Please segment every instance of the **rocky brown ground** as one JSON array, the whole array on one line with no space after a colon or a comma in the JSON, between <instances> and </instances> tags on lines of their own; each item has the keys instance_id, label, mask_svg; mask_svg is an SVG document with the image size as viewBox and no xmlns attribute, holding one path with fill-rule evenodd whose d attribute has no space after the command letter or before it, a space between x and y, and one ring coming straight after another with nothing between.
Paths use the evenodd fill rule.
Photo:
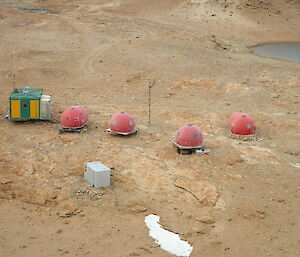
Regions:
<instances>
[{"instance_id":1,"label":"rocky brown ground","mask_svg":"<svg viewBox=\"0 0 300 257\"><path fill-rule=\"evenodd\" d=\"M251 54L249 46L265 42L280 41L300 41L300 2L296 0L257 1L143 0L114 1L100 0L39 1L5 0L0 2L0 87L0 127L0 256L90 256L112 257L137 256L171 256L159 248L148 235L144 220L145 215L152 213L159 215L164 226L190 242L194 248L191 256L242 256L246 257L269 256L300 257L299 193L300 165L299 102L300 64L259 57ZM58 134L58 123L38 122L15 123L4 119L8 109L8 98L12 89L12 54L15 50L16 56L17 87L29 86L44 89L44 93L53 95L53 115L56 121L64 109L77 103L87 107L90 117L88 131L80 134ZM179 156L170 142L179 126L189 123L198 124L204 135L204 145L212 150L208 155ZM226 121L228 116L235 111L243 111L251 114L257 125L257 136L255 140L245 141L229 136ZM112 169L112 187L95 190L83 181L83 162L100 160ZM128 138L112 137L104 132L111 115L119 111L127 111L135 117L141 132ZM149 79L156 79L157 84L152 91L152 119L149 127L147 85ZM29 12L28 8L48 9L48 13Z\"/></svg>"}]
</instances>

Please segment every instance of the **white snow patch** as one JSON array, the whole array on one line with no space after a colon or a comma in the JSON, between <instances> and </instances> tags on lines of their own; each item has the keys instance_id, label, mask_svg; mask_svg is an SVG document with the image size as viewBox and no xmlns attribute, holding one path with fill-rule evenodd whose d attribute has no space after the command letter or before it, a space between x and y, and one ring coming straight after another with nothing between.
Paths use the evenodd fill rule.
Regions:
<instances>
[{"instance_id":1,"label":"white snow patch","mask_svg":"<svg viewBox=\"0 0 300 257\"><path fill-rule=\"evenodd\" d=\"M147 226L149 229L149 234L155 241L155 243L159 244L161 248L169 253L182 257L189 257L193 249L193 247L186 241L181 240L179 236L179 235L164 229L159 223L160 217L156 215L151 214L145 217L145 222Z\"/></svg>"}]
</instances>

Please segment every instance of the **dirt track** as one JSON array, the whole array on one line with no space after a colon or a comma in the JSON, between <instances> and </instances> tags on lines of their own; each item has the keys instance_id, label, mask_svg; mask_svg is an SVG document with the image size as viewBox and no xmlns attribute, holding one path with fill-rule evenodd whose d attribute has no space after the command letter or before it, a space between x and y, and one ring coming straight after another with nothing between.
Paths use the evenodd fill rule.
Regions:
<instances>
[{"instance_id":1,"label":"dirt track","mask_svg":"<svg viewBox=\"0 0 300 257\"><path fill-rule=\"evenodd\" d=\"M130 256L171 256L158 247L149 236L144 221L145 215L152 213L159 215L163 225L189 242L194 248L191 256L228 256L237 257L280 256L295 257L300 256L300 184L300 143L299 104L300 64L263 58L250 54L249 46L270 41L300 41L300 1L213 1L157 0L99 1L93 0L73 1L20 1L6 0L0 2L0 83L1 87L0 100L0 253L0 257L55 256L121 257ZM3 119L8 110L8 98L12 89L12 51L16 52L17 87L28 85L34 88L44 88L44 93L52 95L54 118L58 120L61 112L70 105L78 103L87 107L89 114L89 130L81 134L58 134L59 124L42 122L30 123L15 123ZM189 123L197 124L203 133L205 146L213 150L207 156L179 156L170 142L179 126ZM251 114L257 125L257 137L255 141L244 141L231 138L227 130L226 118L235 111L243 111ZM112 187L95 191L83 181L83 162L100 160L112 169ZM119 111L127 111L135 117L140 131L136 136L126 138L112 137L104 132L111 115ZM153 88L152 125L148 126L147 85L149 79L156 79L157 85ZM51 13L33 13L23 8L48 9ZM201 221L203 216L208 216L213 222L209 224Z\"/></svg>"}]
</instances>

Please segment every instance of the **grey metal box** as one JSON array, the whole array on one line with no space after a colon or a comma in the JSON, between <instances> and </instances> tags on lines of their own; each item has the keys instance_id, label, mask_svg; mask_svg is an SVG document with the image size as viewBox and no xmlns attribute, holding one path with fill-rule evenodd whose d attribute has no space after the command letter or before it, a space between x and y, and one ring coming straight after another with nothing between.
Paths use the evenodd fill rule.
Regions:
<instances>
[{"instance_id":1,"label":"grey metal box","mask_svg":"<svg viewBox=\"0 0 300 257\"><path fill-rule=\"evenodd\" d=\"M109 168L100 162L96 161L97 162L91 162L85 163L84 172L84 177L87 182L92 185L96 188L105 187L110 186L110 168Z\"/></svg>"},{"instance_id":2,"label":"grey metal box","mask_svg":"<svg viewBox=\"0 0 300 257\"><path fill-rule=\"evenodd\" d=\"M43 120L51 120L51 96L49 95L41 95L40 104L40 119Z\"/></svg>"}]
</instances>

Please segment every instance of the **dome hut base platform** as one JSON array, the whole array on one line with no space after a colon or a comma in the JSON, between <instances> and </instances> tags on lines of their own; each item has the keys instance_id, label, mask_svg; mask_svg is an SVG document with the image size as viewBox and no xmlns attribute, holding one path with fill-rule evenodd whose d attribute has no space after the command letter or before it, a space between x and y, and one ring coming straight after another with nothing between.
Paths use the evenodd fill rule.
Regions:
<instances>
[{"instance_id":1,"label":"dome hut base platform","mask_svg":"<svg viewBox=\"0 0 300 257\"><path fill-rule=\"evenodd\" d=\"M108 128L108 129L105 130L105 132L106 132L113 135L127 136L135 134L137 134L139 130L138 128L135 129L131 132L118 132L112 131L112 130Z\"/></svg>"},{"instance_id":2,"label":"dome hut base platform","mask_svg":"<svg viewBox=\"0 0 300 257\"><path fill-rule=\"evenodd\" d=\"M210 149L202 147L204 146L200 146L202 145L196 146L191 146L193 147L186 146L182 146L177 143L174 141L172 141L173 145L177 148L177 152L182 155L188 155L194 153L201 155L202 154L206 154L210 152Z\"/></svg>"},{"instance_id":3,"label":"dome hut base platform","mask_svg":"<svg viewBox=\"0 0 300 257\"><path fill-rule=\"evenodd\" d=\"M61 127L59 130L60 133L67 132L78 132L80 133L86 131L88 127L87 125L83 125L85 126L75 128L67 127Z\"/></svg>"}]
</instances>

